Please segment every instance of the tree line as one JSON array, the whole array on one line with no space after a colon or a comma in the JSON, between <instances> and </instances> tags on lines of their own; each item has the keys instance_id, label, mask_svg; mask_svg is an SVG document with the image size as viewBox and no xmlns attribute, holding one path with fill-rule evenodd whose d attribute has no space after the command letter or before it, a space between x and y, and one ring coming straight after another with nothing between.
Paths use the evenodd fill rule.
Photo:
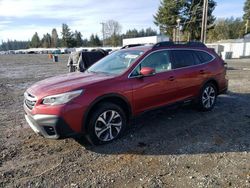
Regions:
<instances>
[{"instance_id":1,"label":"tree line","mask_svg":"<svg viewBox=\"0 0 250 188\"><path fill-rule=\"evenodd\" d=\"M2 41L2 44L0 46L0 51L15 50L21 49L25 49L28 48L29 44L29 41L19 41L15 40L11 41L13 40L9 40L6 42Z\"/></svg>"},{"instance_id":2,"label":"tree line","mask_svg":"<svg viewBox=\"0 0 250 188\"><path fill-rule=\"evenodd\" d=\"M161 32L166 34L171 37L175 35L177 29L181 29L182 40L199 40L201 36L202 18L203 10L203 6L204 0L161 0L161 2L157 12L154 16L154 23L159 27ZM246 0L244 6L244 14L242 18L228 18L220 19L216 20L213 14L213 12L216 6L216 2L213 0L208 0L208 29L207 36L208 42L212 42L217 41L223 39L233 39L242 38L245 34L250 32L250 0ZM177 19L179 22L179 28L178 26Z\"/></svg>"},{"instance_id":3,"label":"tree line","mask_svg":"<svg viewBox=\"0 0 250 188\"><path fill-rule=\"evenodd\" d=\"M102 33L102 40L97 34L93 34L88 38L83 38L81 32L77 31L72 32L67 24L62 24L61 39L59 36L56 29L53 29L51 33L44 34L42 38L40 39L37 32L32 36L31 41L13 41L9 40L0 44L0 50L15 50L19 49L44 47L45 48L67 47L96 46L122 46L122 39L129 38L151 36L156 35L158 32L150 28L138 30L136 29L129 30L122 34L121 31L122 26L115 20L109 20L103 24ZM203 8L204 0L161 0L160 5L155 15L153 16L155 25L159 27L160 32L169 36L172 37L176 31L177 27L177 20L179 20L179 28L181 31L181 40L200 40ZM208 0L208 24L207 41L212 42L225 39L235 39L242 38L245 34L250 33L250 0L246 0L244 6L244 15L240 18L232 18L215 19L213 12L216 6L216 2L213 0Z\"/></svg>"},{"instance_id":4,"label":"tree line","mask_svg":"<svg viewBox=\"0 0 250 188\"><path fill-rule=\"evenodd\" d=\"M30 42L29 40L29 44L28 47L33 48L38 48L40 47L45 48L51 48L66 47L71 48L75 47L88 46L101 46L101 41L97 35L92 34L89 39L82 39L82 33L76 30L74 32L72 31L71 30L67 24L62 24L62 28L61 37L60 39L56 29L54 28L51 33L44 34L42 39L40 39L38 33L36 32L32 37Z\"/></svg>"},{"instance_id":5,"label":"tree line","mask_svg":"<svg viewBox=\"0 0 250 188\"><path fill-rule=\"evenodd\" d=\"M121 26L118 22L113 20L108 20L103 26L102 35L103 33L102 40L97 34L93 34L88 38L83 38L83 35L78 30L72 31L68 25L64 23L62 25L61 38L55 28L49 33L44 34L41 39L36 31L29 41L13 41L9 40L6 42L2 41L2 45L0 45L0 50L13 50L31 48L51 48L66 47L70 48L77 47L99 47L103 45L108 46L122 46L122 39L125 38L141 37L152 36L157 35L157 31L153 30L152 28L142 29L140 30L134 29L126 31L124 34L121 34Z\"/></svg>"}]
</instances>

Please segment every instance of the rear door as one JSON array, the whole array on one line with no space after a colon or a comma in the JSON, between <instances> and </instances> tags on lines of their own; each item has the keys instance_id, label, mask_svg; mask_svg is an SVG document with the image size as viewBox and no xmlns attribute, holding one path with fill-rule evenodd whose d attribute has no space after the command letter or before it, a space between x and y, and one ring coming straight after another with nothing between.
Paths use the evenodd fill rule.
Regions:
<instances>
[{"instance_id":1,"label":"rear door","mask_svg":"<svg viewBox=\"0 0 250 188\"><path fill-rule=\"evenodd\" d=\"M171 55L173 67L175 74L176 81L178 85L178 92L177 94L178 100L183 100L187 99L192 98L198 94L202 80L200 76L202 74L203 74L201 67L197 64L199 64L199 60L194 50L178 49L174 49L176 50L171 50Z\"/></svg>"}]
</instances>

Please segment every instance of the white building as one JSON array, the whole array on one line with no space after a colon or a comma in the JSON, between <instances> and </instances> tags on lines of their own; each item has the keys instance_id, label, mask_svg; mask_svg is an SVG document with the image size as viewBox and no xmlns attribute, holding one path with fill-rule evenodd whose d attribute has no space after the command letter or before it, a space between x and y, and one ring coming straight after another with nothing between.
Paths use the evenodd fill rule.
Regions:
<instances>
[{"instance_id":1,"label":"white building","mask_svg":"<svg viewBox=\"0 0 250 188\"><path fill-rule=\"evenodd\" d=\"M164 35L159 35L155 36L143 37L133 38L123 39L123 46L124 46L132 44L154 44L159 42L168 41L169 41L169 37L168 37Z\"/></svg>"},{"instance_id":2,"label":"white building","mask_svg":"<svg viewBox=\"0 0 250 188\"><path fill-rule=\"evenodd\" d=\"M215 48L215 47L219 45L223 47L218 51L219 50L215 50L219 53L221 53L225 60L226 53L227 54L231 54L231 58L235 58L250 57L250 34L248 35L247 35L242 39L223 40L222 40L215 43L205 44L209 47Z\"/></svg>"}]
</instances>

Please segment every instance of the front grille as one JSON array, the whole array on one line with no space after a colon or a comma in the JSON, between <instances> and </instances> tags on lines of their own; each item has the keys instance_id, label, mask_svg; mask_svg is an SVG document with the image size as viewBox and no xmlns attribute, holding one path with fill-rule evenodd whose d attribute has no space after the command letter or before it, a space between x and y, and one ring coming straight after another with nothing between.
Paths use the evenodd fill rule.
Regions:
<instances>
[{"instance_id":1,"label":"front grille","mask_svg":"<svg viewBox=\"0 0 250 188\"><path fill-rule=\"evenodd\" d=\"M37 100L36 101L36 97L26 92L24 95L24 102L27 107L31 110L33 109L35 105Z\"/></svg>"}]
</instances>

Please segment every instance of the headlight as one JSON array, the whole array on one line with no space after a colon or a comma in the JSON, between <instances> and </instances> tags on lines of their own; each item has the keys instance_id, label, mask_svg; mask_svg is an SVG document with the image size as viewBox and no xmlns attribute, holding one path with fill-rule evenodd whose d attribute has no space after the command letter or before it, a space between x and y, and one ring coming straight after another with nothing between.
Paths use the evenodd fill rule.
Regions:
<instances>
[{"instance_id":1,"label":"headlight","mask_svg":"<svg viewBox=\"0 0 250 188\"><path fill-rule=\"evenodd\" d=\"M42 104L49 105L57 105L64 104L77 97L82 94L83 90L76 90L78 91L74 91L60 94L51 96L48 96L44 98Z\"/></svg>"}]
</instances>

